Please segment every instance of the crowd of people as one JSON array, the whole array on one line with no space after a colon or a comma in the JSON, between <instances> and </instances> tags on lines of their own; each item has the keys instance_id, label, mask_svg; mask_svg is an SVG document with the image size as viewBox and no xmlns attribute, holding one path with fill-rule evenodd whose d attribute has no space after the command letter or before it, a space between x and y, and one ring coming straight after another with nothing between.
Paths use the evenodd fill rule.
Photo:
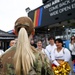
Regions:
<instances>
[{"instance_id":1,"label":"crowd of people","mask_svg":"<svg viewBox=\"0 0 75 75\"><path fill-rule=\"evenodd\" d=\"M55 37L54 36L50 36L48 39L49 43L49 45L47 45L44 49L43 46L42 39L37 40L37 42L35 45L34 41L35 40L29 37L33 34L31 33L34 32L34 28L32 20L28 17L22 17L18 18L15 22L15 26L14 27L17 34L17 40L11 40L10 42L10 46L5 52L1 54L1 50L0 53L0 75L69 75L71 70L71 68L68 62L70 61L71 57L72 54L72 61L75 61L75 36L73 36L71 37L71 41L69 45L69 49L65 48L63 45L63 40L60 38L55 39Z\"/></svg>"}]
</instances>

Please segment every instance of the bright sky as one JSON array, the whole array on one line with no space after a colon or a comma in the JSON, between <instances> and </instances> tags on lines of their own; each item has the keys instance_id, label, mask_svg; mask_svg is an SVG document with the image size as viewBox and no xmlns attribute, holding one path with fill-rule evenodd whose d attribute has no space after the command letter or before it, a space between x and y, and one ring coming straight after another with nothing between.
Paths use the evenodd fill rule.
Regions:
<instances>
[{"instance_id":1,"label":"bright sky","mask_svg":"<svg viewBox=\"0 0 75 75\"><path fill-rule=\"evenodd\" d=\"M18 18L22 16L27 16L27 14L25 10L27 7L30 7L31 10L33 10L42 5L42 0L0 0L0 29L4 31L8 31L14 29L14 24L17 18Z\"/></svg>"}]
</instances>

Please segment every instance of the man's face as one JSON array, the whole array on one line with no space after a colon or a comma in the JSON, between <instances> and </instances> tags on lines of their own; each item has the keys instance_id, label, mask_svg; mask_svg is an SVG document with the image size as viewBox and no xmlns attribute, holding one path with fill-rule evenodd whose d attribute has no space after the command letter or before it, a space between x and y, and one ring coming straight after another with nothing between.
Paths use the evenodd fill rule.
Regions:
<instances>
[{"instance_id":1,"label":"man's face","mask_svg":"<svg viewBox=\"0 0 75 75\"><path fill-rule=\"evenodd\" d=\"M50 39L49 42L52 46L54 43L54 39Z\"/></svg>"},{"instance_id":2,"label":"man's face","mask_svg":"<svg viewBox=\"0 0 75 75\"><path fill-rule=\"evenodd\" d=\"M10 42L10 46L13 46L16 42L17 41L13 40Z\"/></svg>"}]
</instances>

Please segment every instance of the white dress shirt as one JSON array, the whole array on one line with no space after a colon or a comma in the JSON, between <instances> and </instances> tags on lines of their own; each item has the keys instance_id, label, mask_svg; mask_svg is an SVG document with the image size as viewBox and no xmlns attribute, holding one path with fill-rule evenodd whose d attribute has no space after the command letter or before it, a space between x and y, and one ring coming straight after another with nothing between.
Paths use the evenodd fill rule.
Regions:
<instances>
[{"instance_id":1,"label":"white dress shirt","mask_svg":"<svg viewBox=\"0 0 75 75\"><path fill-rule=\"evenodd\" d=\"M56 47L56 44L52 45L48 44L50 45L46 46L45 52L51 62L51 55L52 49L53 51Z\"/></svg>"}]
</instances>

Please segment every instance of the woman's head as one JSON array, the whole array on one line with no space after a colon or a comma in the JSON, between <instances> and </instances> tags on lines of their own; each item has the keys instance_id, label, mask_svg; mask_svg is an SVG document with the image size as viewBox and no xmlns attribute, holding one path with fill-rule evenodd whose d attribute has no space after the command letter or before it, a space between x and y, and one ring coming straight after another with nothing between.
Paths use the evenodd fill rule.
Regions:
<instances>
[{"instance_id":1,"label":"woman's head","mask_svg":"<svg viewBox=\"0 0 75 75\"><path fill-rule=\"evenodd\" d=\"M14 27L17 34L18 34L19 30L23 27L25 28L28 34L28 36L32 33L34 29L32 20L28 17L21 17L17 19L15 23L15 27Z\"/></svg>"},{"instance_id":2,"label":"woman's head","mask_svg":"<svg viewBox=\"0 0 75 75\"><path fill-rule=\"evenodd\" d=\"M37 43L37 47L38 49L42 49L42 40L38 40Z\"/></svg>"},{"instance_id":3,"label":"woman's head","mask_svg":"<svg viewBox=\"0 0 75 75\"><path fill-rule=\"evenodd\" d=\"M75 42L75 36L71 36L71 42Z\"/></svg>"},{"instance_id":4,"label":"woman's head","mask_svg":"<svg viewBox=\"0 0 75 75\"><path fill-rule=\"evenodd\" d=\"M31 68L32 65L33 67L33 63L35 59L35 57L33 53L33 49L31 47L28 35L30 35L32 33L33 29L33 25L32 20L28 17L21 17L17 19L15 23L15 31L17 32L18 36L17 42L16 45L17 43L16 47L16 51L14 57L14 63L15 71L16 75L21 75L21 71L23 71L23 74L26 75L27 75L29 71Z\"/></svg>"},{"instance_id":5,"label":"woman's head","mask_svg":"<svg viewBox=\"0 0 75 75\"><path fill-rule=\"evenodd\" d=\"M60 38L56 39L55 41L57 48L60 47L58 48L63 47L63 40Z\"/></svg>"}]
</instances>

